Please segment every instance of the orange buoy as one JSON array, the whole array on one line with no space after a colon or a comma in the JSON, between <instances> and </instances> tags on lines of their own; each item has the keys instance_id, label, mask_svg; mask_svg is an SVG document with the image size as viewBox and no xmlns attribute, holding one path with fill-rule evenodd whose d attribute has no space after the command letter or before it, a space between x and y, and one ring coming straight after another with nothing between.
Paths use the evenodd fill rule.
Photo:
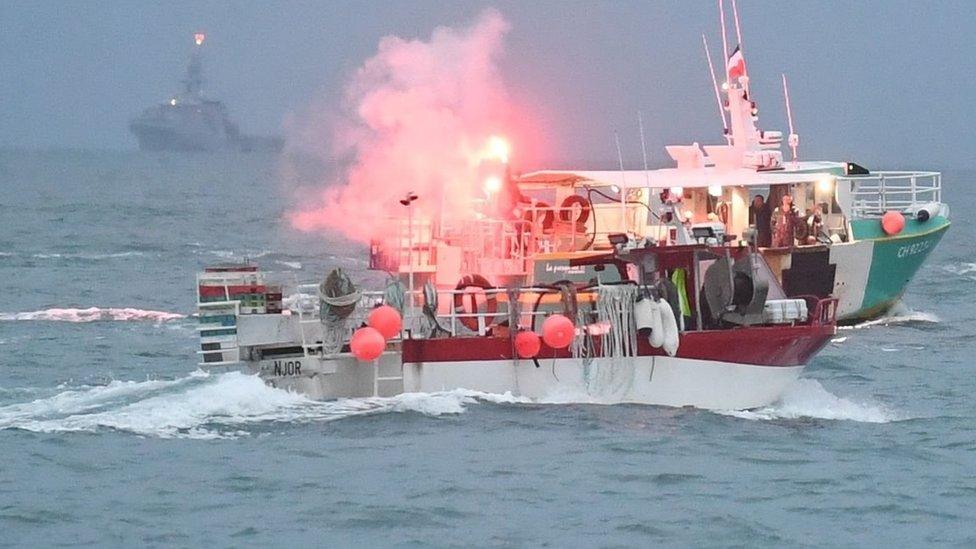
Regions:
<instances>
[{"instance_id":1,"label":"orange buoy","mask_svg":"<svg viewBox=\"0 0 976 549\"><path fill-rule=\"evenodd\" d=\"M391 339L400 333L402 326L402 320L399 312L394 308L388 305L383 305L372 310L369 314L367 320L368 326L376 329L386 339Z\"/></svg>"},{"instance_id":2,"label":"orange buoy","mask_svg":"<svg viewBox=\"0 0 976 549\"><path fill-rule=\"evenodd\" d=\"M883 214L881 221L882 227L885 233L891 236L898 234L904 229L905 223L904 215L899 212L889 210Z\"/></svg>"},{"instance_id":3,"label":"orange buoy","mask_svg":"<svg viewBox=\"0 0 976 549\"><path fill-rule=\"evenodd\" d=\"M534 331L522 331L517 334L514 341L517 354L521 358L533 358L538 354L541 348L541 339Z\"/></svg>"},{"instance_id":4,"label":"orange buoy","mask_svg":"<svg viewBox=\"0 0 976 549\"><path fill-rule=\"evenodd\" d=\"M544 321L542 326L543 334L542 338L547 345L555 349L560 349L568 347L572 342L575 335L575 328L572 321L567 316L556 314L549 317Z\"/></svg>"},{"instance_id":5,"label":"orange buoy","mask_svg":"<svg viewBox=\"0 0 976 549\"><path fill-rule=\"evenodd\" d=\"M350 349L353 355L358 359L365 362L370 362L377 359L381 356L386 345L384 337L377 329L370 327L363 327L356 330L350 340Z\"/></svg>"}]
</instances>

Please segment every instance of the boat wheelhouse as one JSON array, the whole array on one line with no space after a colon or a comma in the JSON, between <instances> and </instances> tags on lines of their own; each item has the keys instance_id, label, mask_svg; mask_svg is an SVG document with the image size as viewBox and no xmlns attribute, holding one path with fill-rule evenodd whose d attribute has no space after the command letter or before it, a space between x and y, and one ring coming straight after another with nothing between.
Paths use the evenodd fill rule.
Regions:
<instances>
[{"instance_id":1,"label":"boat wheelhouse","mask_svg":"<svg viewBox=\"0 0 976 549\"><path fill-rule=\"evenodd\" d=\"M553 233L552 244L541 247L570 254L607 246L606 233L624 232L638 238L649 238L662 244L704 241L727 245L757 244L756 224L750 207L757 194L767 203L779 204L782 196L790 196L798 214L797 235L790 235L790 245L758 247L788 294L839 298L838 318L845 323L879 316L900 300L908 284L949 227L949 208L941 200L941 174L934 172L869 172L849 163L823 162L789 163L777 170L722 168L703 155L699 166L657 170L607 171L546 170L524 174L517 180L528 196L544 197L529 203L532 219L546 219L548 215L580 219L578 202L585 200L582 230L571 239L561 236L555 223L539 229L540 234ZM882 218L891 211L904 221L897 233L886 233ZM545 212L551 202L560 205L551 215Z\"/></svg>"}]
</instances>

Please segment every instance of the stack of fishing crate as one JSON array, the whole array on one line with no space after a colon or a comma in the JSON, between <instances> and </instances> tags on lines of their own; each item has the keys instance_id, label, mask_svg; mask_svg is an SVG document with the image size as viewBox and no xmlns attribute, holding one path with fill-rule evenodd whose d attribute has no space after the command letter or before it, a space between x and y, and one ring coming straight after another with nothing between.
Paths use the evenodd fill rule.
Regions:
<instances>
[{"instance_id":1,"label":"stack of fishing crate","mask_svg":"<svg viewBox=\"0 0 976 549\"><path fill-rule=\"evenodd\" d=\"M282 311L282 289L280 285L267 285L265 294L266 310L266 314L280 314Z\"/></svg>"},{"instance_id":2,"label":"stack of fishing crate","mask_svg":"<svg viewBox=\"0 0 976 549\"><path fill-rule=\"evenodd\" d=\"M202 365L214 365L218 363L234 363L240 361L237 334L237 314L263 314L267 311L265 291L266 287L256 265L237 265L219 265L206 268L204 273L198 275L198 295L199 329L201 345Z\"/></svg>"}]
</instances>

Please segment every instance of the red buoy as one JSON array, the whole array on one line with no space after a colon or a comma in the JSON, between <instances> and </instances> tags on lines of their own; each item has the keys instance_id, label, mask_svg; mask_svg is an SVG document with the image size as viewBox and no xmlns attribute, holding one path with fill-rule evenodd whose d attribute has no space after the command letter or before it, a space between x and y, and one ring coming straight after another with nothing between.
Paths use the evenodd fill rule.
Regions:
<instances>
[{"instance_id":1,"label":"red buoy","mask_svg":"<svg viewBox=\"0 0 976 549\"><path fill-rule=\"evenodd\" d=\"M547 345L555 349L560 349L568 347L572 342L575 335L575 328L572 321L564 315L557 314L549 317L543 322L542 330L543 332L543 339Z\"/></svg>"},{"instance_id":2,"label":"red buoy","mask_svg":"<svg viewBox=\"0 0 976 549\"><path fill-rule=\"evenodd\" d=\"M891 236L898 234L904 229L905 223L905 219L902 213L894 211L888 211L883 214L881 222L884 232Z\"/></svg>"},{"instance_id":3,"label":"red buoy","mask_svg":"<svg viewBox=\"0 0 976 549\"><path fill-rule=\"evenodd\" d=\"M370 362L377 359L381 356L386 345L383 335L377 329L370 327L362 327L355 331L350 341L350 349L353 355L358 359L365 362Z\"/></svg>"},{"instance_id":4,"label":"red buoy","mask_svg":"<svg viewBox=\"0 0 976 549\"><path fill-rule=\"evenodd\" d=\"M517 353L520 358L533 358L538 354L541 348L541 339L534 331L522 331L517 334L515 338L515 348Z\"/></svg>"},{"instance_id":5,"label":"red buoy","mask_svg":"<svg viewBox=\"0 0 976 549\"><path fill-rule=\"evenodd\" d=\"M402 319L400 314L395 308L388 305L383 305L372 310L367 317L367 325L377 330L386 339L390 339L396 336L400 333L402 326Z\"/></svg>"}]
</instances>

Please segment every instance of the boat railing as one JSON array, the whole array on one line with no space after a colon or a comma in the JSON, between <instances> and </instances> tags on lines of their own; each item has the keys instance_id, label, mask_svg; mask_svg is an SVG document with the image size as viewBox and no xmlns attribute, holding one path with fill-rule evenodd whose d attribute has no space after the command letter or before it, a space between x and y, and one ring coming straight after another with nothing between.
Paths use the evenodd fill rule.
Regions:
<instances>
[{"instance_id":1,"label":"boat railing","mask_svg":"<svg viewBox=\"0 0 976 549\"><path fill-rule=\"evenodd\" d=\"M864 175L837 177L838 185L850 184L851 210L852 217L878 217L891 210L911 214L915 213L920 207L933 202L941 202L941 172L885 171Z\"/></svg>"},{"instance_id":2,"label":"boat railing","mask_svg":"<svg viewBox=\"0 0 976 549\"><path fill-rule=\"evenodd\" d=\"M460 270L487 275L511 276L527 274L527 259L541 253L555 253L579 251L596 247L609 248L609 236L616 233L629 233L647 226L641 215L646 209L640 204L597 203L592 205L577 202L567 206L554 207L541 203L519 205L515 219L480 216L474 219L458 220L447 219L437 223L424 219L397 218L384 220L393 230L388 235L370 242L370 269L404 274L435 272L442 263L452 264L460 259ZM450 249L459 251L459 258L452 257ZM441 251L448 255L440 257Z\"/></svg>"},{"instance_id":3,"label":"boat railing","mask_svg":"<svg viewBox=\"0 0 976 549\"><path fill-rule=\"evenodd\" d=\"M523 219L531 235L529 253L552 253L578 251L595 247L609 248L609 235L623 233L633 233L646 226L646 219L642 221L640 215L647 211L642 204L632 201L622 205L616 202L601 202L583 206L578 203L567 206L553 207L541 203L530 206L521 207Z\"/></svg>"},{"instance_id":4,"label":"boat railing","mask_svg":"<svg viewBox=\"0 0 976 549\"><path fill-rule=\"evenodd\" d=\"M822 298L812 295L798 295L794 299L802 299L806 301L809 314L809 323L815 325L827 325L835 323L838 303L838 299L833 297Z\"/></svg>"},{"instance_id":5,"label":"boat railing","mask_svg":"<svg viewBox=\"0 0 976 549\"><path fill-rule=\"evenodd\" d=\"M404 295L402 336L412 338L425 338L438 328L450 336L484 336L490 333L499 334L499 329L509 330L507 323L512 316L516 316L518 327L534 329L539 327L541 319L555 312L562 312L563 304L559 290L549 287L527 287L518 289L515 298L518 304L517 316L511 314L511 293L507 288L469 289L465 290L449 289L437 290L437 311L425 311L425 298L421 289ZM289 308L299 316L301 325L319 323L319 302L315 283L297 286L299 298L291 298ZM832 297L822 298L811 295L795 296L806 301L808 313L807 323L814 325L828 325L836 322L838 300ZM347 340L357 328L365 324L372 309L383 303L387 296L384 291L363 291L356 308L344 323L348 330ZM596 300L596 291L582 291L575 296L579 305ZM312 348L318 345L303 333L303 345Z\"/></svg>"},{"instance_id":6,"label":"boat railing","mask_svg":"<svg viewBox=\"0 0 976 549\"><path fill-rule=\"evenodd\" d=\"M475 335L485 335L510 316L509 290L502 288L464 290L448 289L437 291L437 308L433 315L438 325L432 325L430 315L424 311L425 299L422 289L406 293L403 315L404 334L414 337L426 337L426 331L439 327L453 336L466 334ZM298 316L300 326L321 322L317 284L299 284L287 301L290 312ZM519 323L528 326L535 324L535 318L550 314L545 310L537 310L536 305L541 302L547 305L558 295L554 289L526 287L518 290L517 297L519 305ZM365 323L371 310L385 301L386 293L382 291L362 291L356 307L345 322L351 336L352 331ZM306 340L310 340L303 328L302 337ZM311 347L315 344L306 341L302 344ZM585 299L587 294L580 294ZM553 296L547 300L546 295Z\"/></svg>"}]
</instances>

